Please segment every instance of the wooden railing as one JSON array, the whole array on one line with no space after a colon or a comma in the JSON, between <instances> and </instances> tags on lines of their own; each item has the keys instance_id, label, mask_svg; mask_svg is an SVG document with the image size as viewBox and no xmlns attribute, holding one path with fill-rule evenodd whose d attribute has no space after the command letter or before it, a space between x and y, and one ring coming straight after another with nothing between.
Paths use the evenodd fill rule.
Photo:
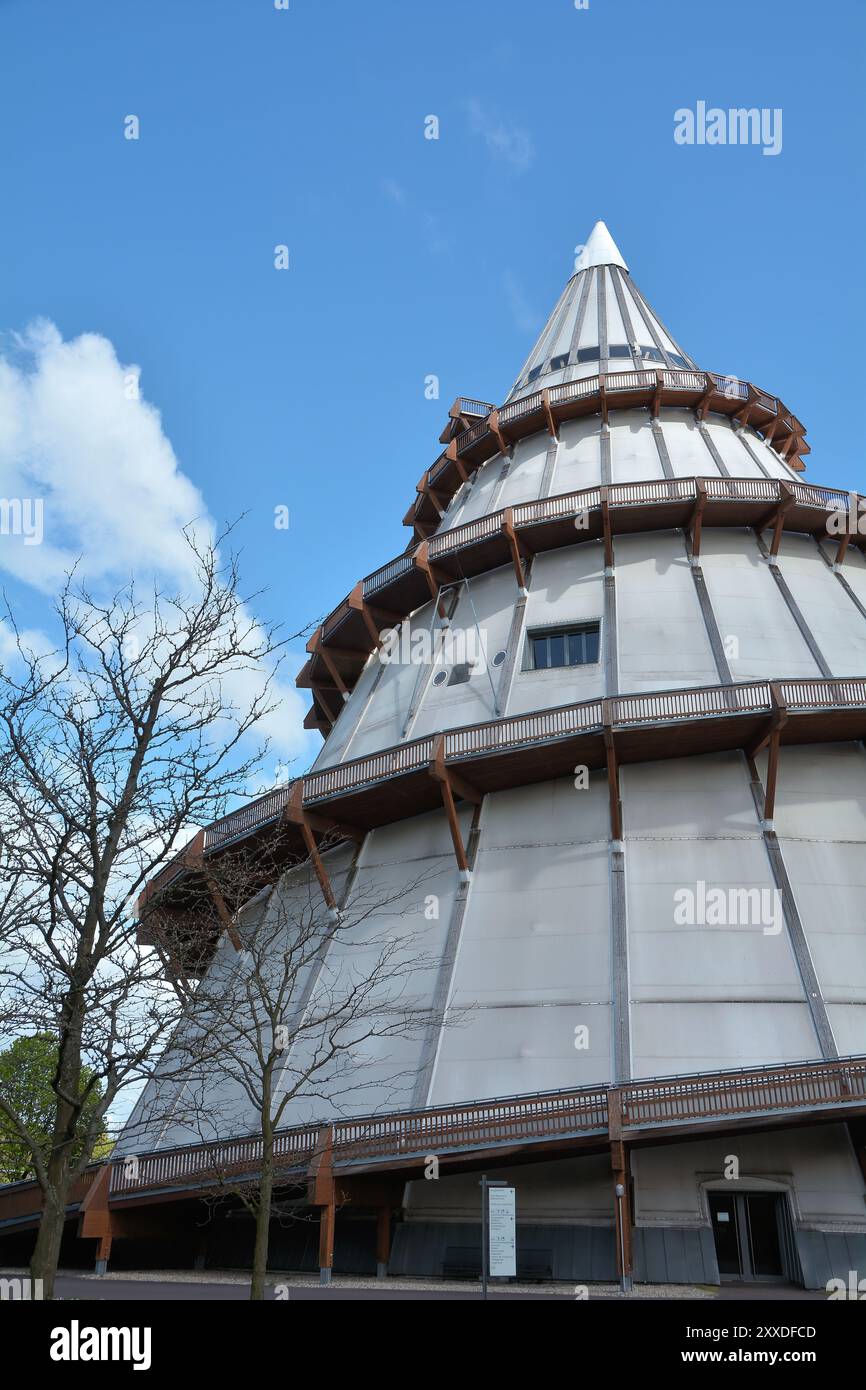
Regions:
<instances>
[{"instance_id":1,"label":"wooden railing","mask_svg":"<svg viewBox=\"0 0 866 1390\"><path fill-rule=\"evenodd\" d=\"M734 377L690 369L659 368L591 375L550 387L546 393L549 405L553 410L595 397L601 403L603 393L610 396L631 392L653 393L660 384L665 392L703 393L709 389L731 401L751 402L792 432L803 429L778 398ZM511 431L524 420L532 421L543 413L545 393L540 389L500 406L498 413L499 426ZM484 417L456 436L455 446L458 457L477 446L480 440L489 437L489 448L496 453L499 438L491 432L487 417L493 408L483 403L473 403L483 408ZM428 482L432 484L449 465L451 460L446 450L437 459L428 472Z\"/></svg>"},{"instance_id":2,"label":"wooden railing","mask_svg":"<svg viewBox=\"0 0 866 1390\"><path fill-rule=\"evenodd\" d=\"M707 477L702 479L691 478L657 479L609 485L606 499L612 508L646 506L697 501L699 483L705 486L708 500L714 503L766 503L768 507L784 498L783 485L791 489L798 505L829 513L848 510L849 494L840 490L779 479ZM577 516L599 510L602 499L601 486L597 486L519 504L513 508L514 524L519 527L535 525L570 515ZM469 522L437 533L428 542L430 558L442 559L501 531L505 516L504 508ZM414 550L400 555L363 579L363 595L368 598L414 567ZM323 627L325 639L352 613L346 599L325 620Z\"/></svg>"},{"instance_id":3,"label":"wooden railing","mask_svg":"<svg viewBox=\"0 0 866 1390\"><path fill-rule=\"evenodd\" d=\"M448 730L444 734L445 758L454 760L546 742L599 730L608 722L614 730L766 713L769 717L776 709L770 681L752 681L727 685L644 692L590 700ZM308 805L419 770L431 762L437 735L432 734L306 775L303 780L303 805ZM866 678L780 679L778 686L789 712L866 707ZM210 852L279 818L290 797L294 784L272 791L218 821L205 832L204 847ZM186 847L152 879L151 895L176 879L183 870Z\"/></svg>"},{"instance_id":4,"label":"wooden railing","mask_svg":"<svg viewBox=\"0 0 866 1390\"><path fill-rule=\"evenodd\" d=\"M676 1130L709 1122L834 1108L840 1110L866 1105L866 1056L851 1056L832 1061L805 1062L634 1081L618 1086L596 1085L343 1120L282 1130L276 1136L276 1165L284 1173L305 1172L327 1138L335 1164L357 1169L389 1161L565 1138L595 1136L606 1141L614 1097L624 1137L641 1129ZM261 1156L261 1137L252 1135L215 1143L192 1145L118 1160L113 1163L110 1190L114 1196L161 1188L214 1184L255 1171Z\"/></svg>"},{"instance_id":5,"label":"wooden railing","mask_svg":"<svg viewBox=\"0 0 866 1390\"><path fill-rule=\"evenodd\" d=\"M706 1120L748 1113L765 1113L771 1111L791 1111L866 1102L866 1058L854 1057L837 1061L763 1068L758 1071L711 1074L700 1078L689 1077L630 1083L621 1088L624 1124L630 1127L679 1123L690 1120Z\"/></svg>"}]
</instances>

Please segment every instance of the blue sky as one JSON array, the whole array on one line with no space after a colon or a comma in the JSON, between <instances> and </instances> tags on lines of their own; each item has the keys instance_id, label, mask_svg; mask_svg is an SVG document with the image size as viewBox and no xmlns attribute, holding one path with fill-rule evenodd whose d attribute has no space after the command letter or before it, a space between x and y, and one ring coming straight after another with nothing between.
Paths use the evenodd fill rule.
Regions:
<instances>
[{"instance_id":1,"label":"blue sky","mask_svg":"<svg viewBox=\"0 0 866 1390\"><path fill-rule=\"evenodd\" d=\"M402 550L409 535L400 523L456 393L502 399L571 268L574 249L599 217L608 223L638 284L687 350L706 368L743 376L781 396L806 424L812 449L808 477L847 487L866 486L857 421L862 357L866 6L855 0L820 8L803 0L700 6L689 0L594 0L579 12L571 0L404 3L296 0L283 12L269 0L151 0L147 3L0 0L0 189L0 347L25 382L34 348L15 339L36 319L49 319L65 342L90 332L110 342L119 363L141 367L141 394L157 411L183 479L172 481L152 414L142 421L133 464L135 487L111 485L112 425L92 420L101 437L56 460L66 479L65 547L102 555L102 578L165 547L187 504L222 520L247 513L242 532L248 588L268 587L258 610L294 630L328 611L360 577ZM680 147L673 141L674 110L696 104L782 108L783 150L773 158L756 147ZM40 626L52 583L46 572L34 580L7 548L7 587L27 622ZM287 706L285 750L307 762L319 737L298 741L299 703ZM112 363L97 351L79 369L107 373ZM289 246L290 270L274 270L275 245ZM425 400L425 377L440 376L440 400ZM272 525L277 505L291 510L287 533ZM139 116L140 139L124 139L126 116ZM426 116L439 117L439 140L424 140ZM88 474L91 446L104 471Z\"/></svg>"}]
</instances>

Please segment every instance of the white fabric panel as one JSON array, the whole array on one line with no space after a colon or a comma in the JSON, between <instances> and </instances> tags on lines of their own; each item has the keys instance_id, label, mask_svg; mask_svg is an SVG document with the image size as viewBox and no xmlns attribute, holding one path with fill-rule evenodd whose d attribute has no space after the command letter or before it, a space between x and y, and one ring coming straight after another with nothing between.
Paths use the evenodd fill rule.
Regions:
<instances>
[{"instance_id":1,"label":"white fabric panel","mask_svg":"<svg viewBox=\"0 0 866 1390\"><path fill-rule=\"evenodd\" d=\"M498 510L507 506L513 506L526 501L535 500L540 496L542 479L549 445L551 441L548 433L542 432L522 440L516 445L513 458L502 488L489 510Z\"/></svg>"},{"instance_id":2,"label":"white fabric panel","mask_svg":"<svg viewBox=\"0 0 866 1390\"><path fill-rule=\"evenodd\" d=\"M414 738L425 734L497 717L494 701L494 690L498 681L498 670L489 665L497 651L507 647L517 590L514 569L510 565L471 580L461 587L459 600L451 621L453 634L465 634L466 655L478 654L479 647L483 647L487 664L479 659L468 681L455 685L433 685L428 679L420 708L408 734Z\"/></svg>"},{"instance_id":3,"label":"white fabric panel","mask_svg":"<svg viewBox=\"0 0 866 1390\"><path fill-rule=\"evenodd\" d=\"M866 556L852 543L850 543L842 566L841 572L852 591L862 604L866 605ZM836 538L828 539L824 544L825 552L833 563L839 550Z\"/></svg>"},{"instance_id":4,"label":"white fabric panel","mask_svg":"<svg viewBox=\"0 0 866 1390\"><path fill-rule=\"evenodd\" d=\"M676 408L664 411L659 420L668 451L674 475L678 477L706 476L708 472L717 472L713 458L697 426L693 412Z\"/></svg>"},{"instance_id":5,"label":"white fabric panel","mask_svg":"<svg viewBox=\"0 0 866 1390\"><path fill-rule=\"evenodd\" d=\"M734 680L812 677L821 674L750 531L705 528L702 536L701 565L717 622Z\"/></svg>"},{"instance_id":6,"label":"white fabric panel","mask_svg":"<svg viewBox=\"0 0 866 1390\"><path fill-rule=\"evenodd\" d=\"M381 677L381 665L375 654L371 654L348 700L343 702L334 725L313 765L315 771L340 762L361 719L369 697ZM340 696L336 692L331 700L339 700Z\"/></svg>"},{"instance_id":7,"label":"white fabric panel","mask_svg":"<svg viewBox=\"0 0 866 1390\"><path fill-rule=\"evenodd\" d=\"M355 758L380 748L400 742L403 724L410 707L421 667L413 662L399 659L405 651L412 656L411 637L413 633L429 631L433 605L428 603L414 613L400 625L401 641L395 652L396 659L382 663L377 653L373 655L369 664L383 666L382 674L375 685L359 720L356 731L344 751L347 758Z\"/></svg>"},{"instance_id":8,"label":"white fabric panel","mask_svg":"<svg viewBox=\"0 0 866 1390\"><path fill-rule=\"evenodd\" d=\"M346 924L323 962L309 1006L310 1014L324 1016L363 981L374 981L365 991L364 1008L367 1015L345 1029L338 1040L345 1048L357 1034L359 1045L343 1053L336 1066L320 1071L316 1095L300 1097L290 1104L285 1124L300 1124L333 1112L364 1114L382 1105L392 1108L409 1105L428 1042L428 1028L397 1023L395 1036L382 1036L388 1025L386 1011L390 1006L397 1020L405 1009L425 1009L433 1004L439 972L442 967L458 879L446 819L441 811L377 829L365 844L345 914ZM286 1061L287 1085L302 1071L321 1044L315 1034L299 1040ZM472 812L461 807L461 828L467 834ZM437 899L438 916L429 915L431 898Z\"/></svg>"},{"instance_id":9,"label":"white fabric panel","mask_svg":"<svg viewBox=\"0 0 866 1390\"><path fill-rule=\"evenodd\" d=\"M584 348L598 344L598 296L597 292L598 280L598 270L593 272L592 282L587 299L586 308L577 347ZM593 371L598 371L598 363L594 363Z\"/></svg>"},{"instance_id":10,"label":"white fabric panel","mask_svg":"<svg viewBox=\"0 0 866 1390\"><path fill-rule=\"evenodd\" d=\"M806 1004L724 1003L694 1003L638 1004L631 1009L633 1073L636 1078L726 1069L736 1069L818 1058L818 1047Z\"/></svg>"},{"instance_id":11,"label":"white fabric panel","mask_svg":"<svg viewBox=\"0 0 866 1390\"><path fill-rule=\"evenodd\" d=\"M866 670L866 620L853 603L836 577L823 561L814 540L805 536L784 534L780 549L781 572L824 658L834 675L862 676Z\"/></svg>"},{"instance_id":12,"label":"white fabric panel","mask_svg":"<svg viewBox=\"0 0 866 1390\"><path fill-rule=\"evenodd\" d=\"M827 1010L837 1047L841 1055L861 1055L866 1053L866 1005L836 1005L829 1003Z\"/></svg>"},{"instance_id":13,"label":"white fabric panel","mask_svg":"<svg viewBox=\"0 0 866 1390\"><path fill-rule=\"evenodd\" d=\"M817 1045L786 929L776 932L778 908L770 866L759 828L744 764L739 754L731 753L626 767L620 770L625 830L633 1056L636 1076L756 1064L815 1056ZM726 922L714 926L697 907L702 894L718 888L726 892ZM695 910L689 923L676 920L682 889L694 894ZM748 889L765 890L758 913L743 910L739 894Z\"/></svg>"},{"instance_id":14,"label":"white fabric panel","mask_svg":"<svg viewBox=\"0 0 866 1390\"><path fill-rule=\"evenodd\" d=\"M802 747L784 747L781 753L775 813L775 825L822 990L828 1003L866 1003L866 756L857 744L826 744ZM866 1032L857 1048L849 1050L866 1051ZM760 760L760 772L765 776L766 754Z\"/></svg>"},{"instance_id":15,"label":"white fabric panel","mask_svg":"<svg viewBox=\"0 0 866 1390\"><path fill-rule=\"evenodd\" d=\"M604 644L603 550L599 543L587 543L578 546L538 555L533 564L520 651L517 655L514 679L506 713L511 715L597 697L604 693L603 663L550 670L522 670L522 661L527 632L534 627L571 622L580 623L594 621L602 623L600 652Z\"/></svg>"},{"instance_id":16,"label":"white fabric panel","mask_svg":"<svg viewBox=\"0 0 866 1390\"><path fill-rule=\"evenodd\" d=\"M629 336L624 325L610 271L606 268L603 272L605 279L606 310L607 324L607 336L609 344L621 344L629 341ZM629 369L632 365L631 359L614 359L623 363L620 369Z\"/></svg>"},{"instance_id":17,"label":"white fabric panel","mask_svg":"<svg viewBox=\"0 0 866 1390\"><path fill-rule=\"evenodd\" d=\"M448 523L439 528L443 530L475 520L486 513L490 508L490 504L493 493L500 476L502 465L502 455L497 455L479 469L470 487L464 487L464 502L460 509L456 511L452 519L447 519Z\"/></svg>"},{"instance_id":18,"label":"white fabric panel","mask_svg":"<svg viewBox=\"0 0 866 1390\"><path fill-rule=\"evenodd\" d=\"M659 479L663 477L663 470L647 412L643 410L613 411L610 416L611 473L613 482L618 483Z\"/></svg>"},{"instance_id":19,"label":"white fabric panel","mask_svg":"<svg viewBox=\"0 0 866 1390\"><path fill-rule=\"evenodd\" d=\"M626 692L718 683L718 674L681 534L673 533L654 533L615 537L617 616L620 690Z\"/></svg>"},{"instance_id":20,"label":"white fabric panel","mask_svg":"<svg viewBox=\"0 0 866 1390\"><path fill-rule=\"evenodd\" d=\"M478 852L458 956L453 999L460 1021L444 1032L431 1102L439 1104L458 1099L584 1084L609 1078L609 1011L610 989L607 791L605 779L597 774L587 790L576 791L571 778L493 795L485 804ZM587 1047L576 1048L576 1027L588 1028Z\"/></svg>"},{"instance_id":21,"label":"white fabric panel","mask_svg":"<svg viewBox=\"0 0 866 1390\"><path fill-rule=\"evenodd\" d=\"M593 416L566 422L561 427L556 463L552 483L551 494L561 494L597 486L601 480L601 465L600 444L601 422L599 417Z\"/></svg>"},{"instance_id":22,"label":"white fabric panel","mask_svg":"<svg viewBox=\"0 0 866 1390\"><path fill-rule=\"evenodd\" d=\"M735 478L751 478L764 476L749 453L741 439L725 417L709 416L705 423L707 429L717 450L728 469L731 476ZM717 472L714 466L713 473Z\"/></svg>"},{"instance_id":23,"label":"white fabric panel","mask_svg":"<svg viewBox=\"0 0 866 1390\"><path fill-rule=\"evenodd\" d=\"M577 281L576 280L570 294L570 301L567 309L559 325L558 330L547 346L545 352L545 366L552 357L568 352L581 296Z\"/></svg>"}]
</instances>

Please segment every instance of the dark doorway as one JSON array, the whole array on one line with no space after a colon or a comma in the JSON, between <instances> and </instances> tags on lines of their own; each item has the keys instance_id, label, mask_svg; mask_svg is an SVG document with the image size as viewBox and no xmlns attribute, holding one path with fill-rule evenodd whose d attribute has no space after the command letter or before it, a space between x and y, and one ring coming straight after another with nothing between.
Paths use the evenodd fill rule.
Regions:
<instances>
[{"instance_id":1,"label":"dark doorway","mask_svg":"<svg viewBox=\"0 0 866 1390\"><path fill-rule=\"evenodd\" d=\"M734 1193L710 1192L709 1205L720 1278L748 1282L785 1279L787 1274L783 1264L782 1242L787 1214L784 1194L760 1192L740 1192Z\"/></svg>"}]
</instances>

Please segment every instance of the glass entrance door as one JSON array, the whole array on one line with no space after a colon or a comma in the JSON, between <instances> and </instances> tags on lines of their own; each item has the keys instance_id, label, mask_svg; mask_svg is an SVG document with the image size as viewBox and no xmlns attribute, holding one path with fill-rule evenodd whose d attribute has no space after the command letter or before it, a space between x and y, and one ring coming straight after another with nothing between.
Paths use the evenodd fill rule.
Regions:
<instances>
[{"instance_id":1,"label":"glass entrance door","mask_svg":"<svg viewBox=\"0 0 866 1390\"><path fill-rule=\"evenodd\" d=\"M758 1192L732 1193L710 1192L709 1205L720 1278L751 1282L767 1279L782 1279L784 1275L780 1243L780 1204L785 1200L783 1194Z\"/></svg>"}]
</instances>

